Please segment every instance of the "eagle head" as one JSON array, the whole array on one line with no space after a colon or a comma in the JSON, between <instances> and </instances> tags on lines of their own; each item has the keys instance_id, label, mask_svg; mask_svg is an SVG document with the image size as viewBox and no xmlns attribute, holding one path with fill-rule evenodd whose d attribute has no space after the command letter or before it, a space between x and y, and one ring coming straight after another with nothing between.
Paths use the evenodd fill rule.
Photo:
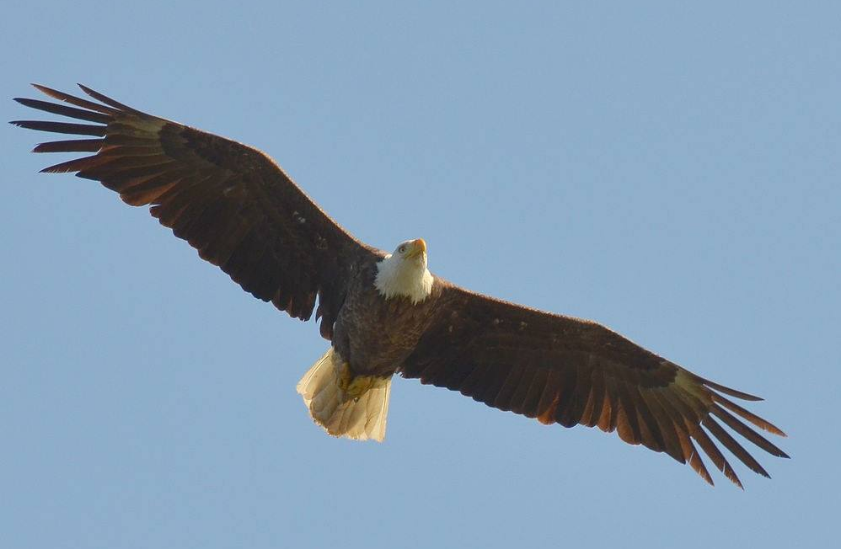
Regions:
<instances>
[{"instance_id":1,"label":"eagle head","mask_svg":"<svg viewBox=\"0 0 841 549\"><path fill-rule=\"evenodd\" d=\"M424 301L431 293L434 279L428 269L427 245L423 238L401 242L392 254L388 255L377 264L378 271L375 280L375 286L381 295L386 299L397 297L406 297L414 304Z\"/></svg>"}]
</instances>

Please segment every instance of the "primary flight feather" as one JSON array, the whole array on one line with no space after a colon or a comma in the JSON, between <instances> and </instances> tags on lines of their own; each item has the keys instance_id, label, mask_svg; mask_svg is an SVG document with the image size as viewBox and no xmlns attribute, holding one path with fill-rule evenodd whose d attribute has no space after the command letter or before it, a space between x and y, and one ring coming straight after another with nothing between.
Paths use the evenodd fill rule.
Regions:
<instances>
[{"instance_id":1,"label":"primary flight feather","mask_svg":"<svg viewBox=\"0 0 841 549\"><path fill-rule=\"evenodd\" d=\"M359 242L328 216L264 153L236 142L135 110L81 85L94 102L38 85L37 89L62 103L17 98L22 105L83 122L13 121L17 127L86 137L40 143L34 152L78 152L90 155L44 168L44 172L74 172L80 177L99 181L132 206L150 205L151 214L196 249L202 258L218 266L249 293L304 321L311 317L317 299L321 333L332 345L297 384L312 418L334 436L382 441L385 431L391 383L394 374L457 391L487 405L521 414L548 424L597 426L631 444L641 444L689 465L709 483L713 482L698 449L733 483L742 484L718 445L722 445L751 470L768 477L766 470L721 424L771 455L789 457L753 428L785 436L777 427L729 399L762 400L705 379L641 347L598 323L536 310L470 292L431 274L427 267L427 245L423 239L407 240L389 254Z\"/></svg>"}]
</instances>

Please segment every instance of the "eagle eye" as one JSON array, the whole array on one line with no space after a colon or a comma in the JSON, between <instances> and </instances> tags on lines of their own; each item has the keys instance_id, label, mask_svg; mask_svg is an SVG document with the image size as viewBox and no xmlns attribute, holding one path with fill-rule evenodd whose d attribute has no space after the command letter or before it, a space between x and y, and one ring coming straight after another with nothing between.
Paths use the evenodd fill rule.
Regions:
<instances>
[{"instance_id":1,"label":"eagle eye","mask_svg":"<svg viewBox=\"0 0 841 549\"><path fill-rule=\"evenodd\" d=\"M403 253L406 251L406 245L402 245L398 247L398 252L402 254Z\"/></svg>"}]
</instances>

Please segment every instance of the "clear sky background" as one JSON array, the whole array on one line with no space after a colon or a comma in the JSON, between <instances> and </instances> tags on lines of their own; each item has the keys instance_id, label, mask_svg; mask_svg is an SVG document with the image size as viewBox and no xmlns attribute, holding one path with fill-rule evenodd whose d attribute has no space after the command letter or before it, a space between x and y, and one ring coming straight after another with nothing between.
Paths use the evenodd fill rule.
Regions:
<instances>
[{"instance_id":1,"label":"clear sky background","mask_svg":"<svg viewBox=\"0 0 841 549\"><path fill-rule=\"evenodd\" d=\"M774 478L768 481L737 465L747 491L739 491L717 473L715 489L672 460L592 429L549 427L410 380L395 380L386 441L380 444L332 439L310 421L294 384L327 347L313 323L296 322L247 294L147 215L91 181L36 173L54 159L27 152L45 136L4 125L0 131L3 199L0 203L0 434L0 546L41 548L402 547L826 547L833 544L840 505L838 411L841 325L841 4L834 2L633 2L511 2L307 3L38 2L6 0L0 12L0 112L6 121L32 116L10 98L36 95L29 81L69 90L80 81L133 106L255 145L271 154L330 214L362 240L388 250L404 238L426 238L432 271L466 287L547 310L595 319L699 374L768 399L750 408L784 428L790 462L755 452Z\"/></svg>"}]
</instances>

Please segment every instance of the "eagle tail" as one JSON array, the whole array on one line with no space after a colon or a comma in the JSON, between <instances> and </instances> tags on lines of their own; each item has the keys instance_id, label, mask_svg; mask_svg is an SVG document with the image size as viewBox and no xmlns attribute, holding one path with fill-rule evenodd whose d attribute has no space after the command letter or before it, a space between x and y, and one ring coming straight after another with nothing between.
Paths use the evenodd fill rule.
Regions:
<instances>
[{"instance_id":1,"label":"eagle tail","mask_svg":"<svg viewBox=\"0 0 841 549\"><path fill-rule=\"evenodd\" d=\"M344 359L331 347L308 371L297 384L297 392L301 394L313 420L327 431L330 435L358 440L372 439L381 442L385 434L392 376L385 378L374 377L370 378L370 386L359 396L354 397L341 388L340 379Z\"/></svg>"}]
</instances>

